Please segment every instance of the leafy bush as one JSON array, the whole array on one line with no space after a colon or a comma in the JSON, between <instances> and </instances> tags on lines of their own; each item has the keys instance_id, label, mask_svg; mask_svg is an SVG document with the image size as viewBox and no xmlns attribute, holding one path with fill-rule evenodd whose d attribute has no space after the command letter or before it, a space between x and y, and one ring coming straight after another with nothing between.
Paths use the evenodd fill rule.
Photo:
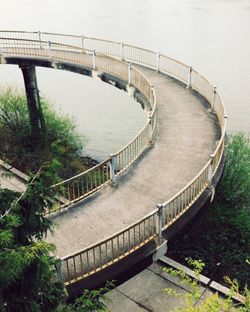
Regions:
<instances>
[{"instance_id":1,"label":"leafy bush","mask_svg":"<svg viewBox=\"0 0 250 312\"><path fill-rule=\"evenodd\" d=\"M224 171L223 177L220 185L217 191L217 201L218 201L231 207L250 207L250 144L249 137L241 132L239 132L229 136L227 144L227 154Z\"/></svg>"},{"instance_id":2,"label":"leafy bush","mask_svg":"<svg viewBox=\"0 0 250 312\"><path fill-rule=\"evenodd\" d=\"M250 291L247 287L243 292L243 296L245 296L245 301L241 304L234 302L233 297L239 294L239 285L237 280L232 280L228 277L224 277L226 282L230 288L228 296L226 297L219 296L217 292L213 293L205 294L209 286L203 287L200 281L199 281L201 273L205 265L201 260L194 260L190 258L186 258L187 261L194 271L195 278L192 278L188 275L182 270L178 270L170 268L164 268L164 271L169 274L178 278L179 278L181 284L188 286L189 290L183 294L178 293L174 289L170 288L164 289L167 294L171 295L184 300L183 304L182 304L174 311L185 312L216 312L225 311L229 312L232 311L244 312L248 312L250 308Z\"/></svg>"},{"instance_id":3,"label":"leafy bush","mask_svg":"<svg viewBox=\"0 0 250 312\"><path fill-rule=\"evenodd\" d=\"M46 133L46 144L41 146L34 145L30 131L29 118L26 96L24 94L10 88L0 91L0 138L1 142L0 151L0 157L12 165L18 168L22 171L29 172L27 171L35 172L40 168L42 164L53 161L51 159L56 159L63 164L60 174L63 179L86 169L81 160L80 154L85 141L83 136L79 135L76 131L76 126L73 121L69 116L56 113L49 105L44 98L41 98L41 106L44 114Z\"/></svg>"},{"instance_id":4,"label":"leafy bush","mask_svg":"<svg viewBox=\"0 0 250 312\"><path fill-rule=\"evenodd\" d=\"M58 178L56 173L58 169L58 163L52 163L50 166L41 170L33 177L29 181L26 191L22 194L5 189L0 189L0 281L0 310L4 312L11 311L51 311L56 308L65 296L62 283L57 282L55 278L54 267L56 260L54 256L55 248L52 244L47 243L43 240L46 236L47 232L53 230L53 225L51 221L44 217L44 213L53 206L55 191L47 186L58 182Z\"/></svg>"}]
</instances>

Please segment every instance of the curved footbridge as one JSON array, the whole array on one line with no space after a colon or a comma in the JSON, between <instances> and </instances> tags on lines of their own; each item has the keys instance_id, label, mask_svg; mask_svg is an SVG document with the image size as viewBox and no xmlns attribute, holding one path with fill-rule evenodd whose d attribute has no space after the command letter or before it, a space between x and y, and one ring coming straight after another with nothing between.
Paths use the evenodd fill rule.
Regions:
<instances>
[{"instance_id":1,"label":"curved footbridge","mask_svg":"<svg viewBox=\"0 0 250 312\"><path fill-rule=\"evenodd\" d=\"M101 78L102 80L133 94L143 107L148 119L144 127L136 137L123 148L100 164L84 173L53 186L57 190L63 190L51 217L59 225L53 236L49 236L48 240L56 245L60 259L57 266L57 273L71 292L76 293L83 287L95 287L106 280L113 279L132 265L154 253L155 259L166 250L166 240L183 227L209 198L213 197L214 188L221 173L223 159L226 118L223 103L215 88L202 76L190 67L161 54L121 43L79 36L74 36L35 32L14 32L0 31L1 63L16 64L22 67L43 66L74 71L78 73Z\"/></svg>"}]
</instances>

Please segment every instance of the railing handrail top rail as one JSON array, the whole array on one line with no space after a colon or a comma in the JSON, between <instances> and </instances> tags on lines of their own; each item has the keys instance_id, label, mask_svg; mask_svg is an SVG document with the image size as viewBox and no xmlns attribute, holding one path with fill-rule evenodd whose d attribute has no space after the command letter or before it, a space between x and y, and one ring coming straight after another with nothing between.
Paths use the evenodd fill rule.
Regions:
<instances>
[{"instance_id":1,"label":"railing handrail top rail","mask_svg":"<svg viewBox=\"0 0 250 312\"><path fill-rule=\"evenodd\" d=\"M22 31L10 30L0 29L0 34L1 32L12 33L18 33L35 34L39 34L39 33L41 34L52 35L65 36L79 38L84 37L81 35L76 35L61 33L45 32L37 30L39 31L28 31L20 30Z\"/></svg>"}]
</instances>

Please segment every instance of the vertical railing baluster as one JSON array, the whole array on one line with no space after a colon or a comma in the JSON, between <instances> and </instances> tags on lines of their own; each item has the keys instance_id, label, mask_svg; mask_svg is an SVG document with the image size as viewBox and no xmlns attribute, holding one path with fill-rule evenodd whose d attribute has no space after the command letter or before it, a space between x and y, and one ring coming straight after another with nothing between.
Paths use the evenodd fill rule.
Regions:
<instances>
[{"instance_id":1,"label":"vertical railing baluster","mask_svg":"<svg viewBox=\"0 0 250 312\"><path fill-rule=\"evenodd\" d=\"M123 62L124 59L124 44L122 41L120 44L120 57Z\"/></svg>"},{"instance_id":2,"label":"vertical railing baluster","mask_svg":"<svg viewBox=\"0 0 250 312\"><path fill-rule=\"evenodd\" d=\"M67 273L68 278L70 278L70 274L69 265L68 260L69 262L68 258L66 261Z\"/></svg>"},{"instance_id":3,"label":"vertical railing baluster","mask_svg":"<svg viewBox=\"0 0 250 312\"><path fill-rule=\"evenodd\" d=\"M106 262L107 264L109 260L108 257L108 242L105 242L105 256Z\"/></svg>"},{"instance_id":4,"label":"vertical railing baluster","mask_svg":"<svg viewBox=\"0 0 250 312\"><path fill-rule=\"evenodd\" d=\"M96 271L96 260L95 247L91 250L93 250L93 261L94 267L94 271Z\"/></svg>"},{"instance_id":5,"label":"vertical railing baluster","mask_svg":"<svg viewBox=\"0 0 250 312\"><path fill-rule=\"evenodd\" d=\"M87 271L89 274L90 270L90 266L89 255L89 251L86 252L87 262Z\"/></svg>"},{"instance_id":6,"label":"vertical railing baluster","mask_svg":"<svg viewBox=\"0 0 250 312\"><path fill-rule=\"evenodd\" d=\"M77 275L76 270L75 256L73 256L73 260L74 274L75 279Z\"/></svg>"},{"instance_id":7,"label":"vertical railing baluster","mask_svg":"<svg viewBox=\"0 0 250 312\"><path fill-rule=\"evenodd\" d=\"M80 260L81 274L85 273L83 271L83 265L82 254L80 254Z\"/></svg>"},{"instance_id":8,"label":"vertical railing baluster","mask_svg":"<svg viewBox=\"0 0 250 312\"><path fill-rule=\"evenodd\" d=\"M52 49L51 45L52 45L50 41L48 41L48 56L50 60L52 57Z\"/></svg>"},{"instance_id":9,"label":"vertical railing baluster","mask_svg":"<svg viewBox=\"0 0 250 312\"><path fill-rule=\"evenodd\" d=\"M111 241L111 248L112 256L112 260L114 260L114 243L112 238Z\"/></svg>"},{"instance_id":10,"label":"vertical railing baluster","mask_svg":"<svg viewBox=\"0 0 250 312\"><path fill-rule=\"evenodd\" d=\"M119 260L120 254L120 246L119 239L119 235L115 238L117 238L117 257Z\"/></svg>"},{"instance_id":11,"label":"vertical railing baluster","mask_svg":"<svg viewBox=\"0 0 250 312\"><path fill-rule=\"evenodd\" d=\"M100 262L99 267L102 268L102 260L101 249L101 245L99 245L99 260Z\"/></svg>"}]
</instances>

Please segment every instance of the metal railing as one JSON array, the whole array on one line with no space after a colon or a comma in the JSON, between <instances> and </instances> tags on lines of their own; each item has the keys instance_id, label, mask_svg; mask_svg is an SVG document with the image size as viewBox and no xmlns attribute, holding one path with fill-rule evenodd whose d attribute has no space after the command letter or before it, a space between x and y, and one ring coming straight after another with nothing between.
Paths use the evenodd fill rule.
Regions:
<instances>
[{"instance_id":1,"label":"metal railing","mask_svg":"<svg viewBox=\"0 0 250 312\"><path fill-rule=\"evenodd\" d=\"M170 199L160 205L149 215L111 237L61 259L61 265L63 273L63 282L72 283L77 279L90 275L110 265L150 241L160 237L163 230L165 229L189 209L210 185L212 180L218 169L223 153L226 128L226 118L224 106L216 88L209 83L206 79L190 66L161 54L122 43L81 36L72 36L37 32L33 33L21 32L12 32L0 31L0 37L10 37L32 39L36 36L38 41L53 41L57 43L67 43L67 45L82 49L93 50L97 53L102 53L108 56L147 67L168 75L184 83L187 87L195 90L207 100L210 106L211 112L217 115L221 130L221 136L213 154L198 174L186 186ZM128 72L127 81L141 91L149 101L150 105L149 114L149 120L141 132L126 146L108 159L100 170L104 176L111 180L115 183L115 177L129 166L143 150L147 142L151 141L156 124L156 97L155 92L150 83L139 71L129 65L119 77L125 77ZM114 59L103 64L103 70L108 71ZM68 195L77 192L69 186ZM82 188L75 181L77 191ZM71 178L65 185L75 180ZM117 67L112 65L112 72ZM80 181L84 178L79 176ZM97 187L101 186L97 182ZM86 175L90 174L91 170Z\"/></svg>"},{"instance_id":2,"label":"metal railing","mask_svg":"<svg viewBox=\"0 0 250 312\"><path fill-rule=\"evenodd\" d=\"M63 281L66 283L70 283L75 280L83 278L92 274L118 261L136 250L147 243L154 240L156 238L157 218L157 213L153 212L128 227L106 239L96 243L88 247L83 250L68 256L61 258L61 269Z\"/></svg>"}]
</instances>

